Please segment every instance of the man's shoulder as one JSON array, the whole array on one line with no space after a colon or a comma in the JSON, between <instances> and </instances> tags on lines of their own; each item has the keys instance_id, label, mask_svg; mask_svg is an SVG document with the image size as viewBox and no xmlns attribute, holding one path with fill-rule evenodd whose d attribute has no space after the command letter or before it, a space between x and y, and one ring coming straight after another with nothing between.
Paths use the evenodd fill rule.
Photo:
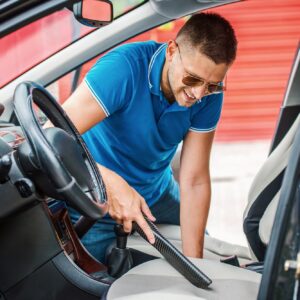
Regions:
<instances>
[{"instance_id":1,"label":"man's shoulder","mask_svg":"<svg viewBox=\"0 0 300 300\"><path fill-rule=\"evenodd\" d=\"M108 65L110 69L112 65L118 66L119 70L124 73L128 72L136 74L136 72L143 71L147 68L151 59L155 52L162 44L154 41L148 41L144 42L136 42L124 44L117 47L111 50L101 57L92 68L93 73L91 71L88 73L98 74L99 70L102 70L103 66L106 69Z\"/></svg>"},{"instance_id":2,"label":"man's shoulder","mask_svg":"<svg viewBox=\"0 0 300 300\"><path fill-rule=\"evenodd\" d=\"M135 42L124 44L114 49L113 51L115 54L119 54L126 57L129 61L133 61L134 62L138 60L143 59L147 61L151 60L151 59L153 55L156 51L162 44L154 41L147 41L143 42Z\"/></svg>"}]
</instances>

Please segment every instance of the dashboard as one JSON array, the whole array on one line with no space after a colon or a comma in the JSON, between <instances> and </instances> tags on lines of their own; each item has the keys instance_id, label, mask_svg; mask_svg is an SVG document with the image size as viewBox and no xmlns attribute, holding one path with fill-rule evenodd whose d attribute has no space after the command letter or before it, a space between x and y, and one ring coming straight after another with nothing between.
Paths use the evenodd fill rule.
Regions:
<instances>
[{"instance_id":1,"label":"dashboard","mask_svg":"<svg viewBox=\"0 0 300 300\"><path fill-rule=\"evenodd\" d=\"M24 135L21 129L21 127L17 126L12 126L8 127L0 127L0 138L6 143L13 149L15 149L19 146L18 145L22 143L25 139Z\"/></svg>"},{"instance_id":2,"label":"dashboard","mask_svg":"<svg viewBox=\"0 0 300 300\"><path fill-rule=\"evenodd\" d=\"M74 229L68 214L67 207L64 201L59 201L42 195L37 189L36 184L31 181L26 175L19 160L19 155L20 149L26 145L26 142L22 145L25 140L25 136L20 126L4 126L0 123L0 222L7 222L16 216L21 214L32 207L41 203L47 216L48 216L54 226L57 239L61 247L78 266L88 274L106 270L106 267L97 261L91 256L87 252L80 242Z\"/></svg>"}]
</instances>

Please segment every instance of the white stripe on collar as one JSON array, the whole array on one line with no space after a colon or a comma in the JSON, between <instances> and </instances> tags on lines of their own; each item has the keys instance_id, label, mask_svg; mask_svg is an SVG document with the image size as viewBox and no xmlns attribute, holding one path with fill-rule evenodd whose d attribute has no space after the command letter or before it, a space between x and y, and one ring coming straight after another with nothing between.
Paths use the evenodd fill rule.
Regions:
<instances>
[{"instance_id":1,"label":"white stripe on collar","mask_svg":"<svg viewBox=\"0 0 300 300\"><path fill-rule=\"evenodd\" d=\"M152 57L149 64L148 71L148 78L149 88L152 88L153 85L151 84L150 79L150 74L155 60L157 56L161 51L165 45L166 44L162 44L155 52Z\"/></svg>"}]
</instances>

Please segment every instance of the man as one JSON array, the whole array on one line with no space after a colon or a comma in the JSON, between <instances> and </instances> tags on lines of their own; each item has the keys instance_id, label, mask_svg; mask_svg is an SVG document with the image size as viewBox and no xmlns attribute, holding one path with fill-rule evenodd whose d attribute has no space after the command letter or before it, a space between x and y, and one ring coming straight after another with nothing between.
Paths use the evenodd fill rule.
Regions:
<instances>
[{"instance_id":1,"label":"man","mask_svg":"<svg viewBox=\"0 0 300 300\"><path fill-rule=\"evenodd\" d=\"M142 211L152 220L156 217L158 223L180 224L184 254L191 257L203 257L204 234L210 205L211 189L209 169L209 158L215 130L221 113L225 77L236 56L237 41L231 25L219 15L201 13L191 17L178 33L177 37L166 44L161 44L151 41L124 45L114 49L102 57L88 73L84 81L63 106L81 133L96 161L101 165L100 169L109 193L109 215L124 226L124 230L130 233L133 221L139 222L151 243L154 237L142 218ZM114 237L112 219L107 217L97 222L82 241L95 257L103 261L105 250ZM183 139L179 179L179 188L172 175L170 164L178 145Z\"/></svg>"}]
</instances>

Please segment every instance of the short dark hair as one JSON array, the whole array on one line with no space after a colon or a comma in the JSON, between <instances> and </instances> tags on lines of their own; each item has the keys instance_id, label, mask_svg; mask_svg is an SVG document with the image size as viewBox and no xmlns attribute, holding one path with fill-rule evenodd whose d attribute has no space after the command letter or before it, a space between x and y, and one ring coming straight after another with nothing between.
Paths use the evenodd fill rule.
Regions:
<instances>
[{"instance_id":1,"label":"short dark hair","mask_svg":"<svg viewBox=\"0 0 300 300\"><path fill-rule=\"evenodd\" d=\"M235 60L237 48L237 41L234 30L229 22L224 18L218 14L214 13L200 13L198 14L194 14L184 25L177 34L176 40L178 41L183 40L184 42L189 44L193 47L198 48L201 52L217 64L222 63L231 64Z\"/></svg>"}]
</instances>

